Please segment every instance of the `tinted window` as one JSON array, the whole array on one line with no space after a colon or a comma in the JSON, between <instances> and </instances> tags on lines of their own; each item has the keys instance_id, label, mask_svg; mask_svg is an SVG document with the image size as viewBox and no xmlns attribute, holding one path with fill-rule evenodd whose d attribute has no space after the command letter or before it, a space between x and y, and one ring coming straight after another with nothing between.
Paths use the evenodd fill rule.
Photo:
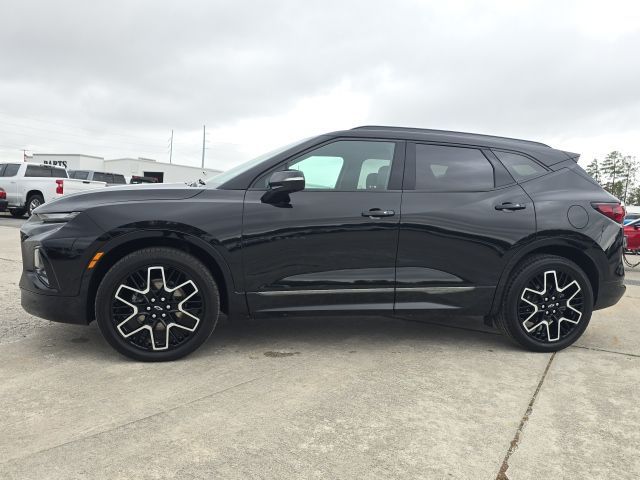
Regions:
<instances>
[{"instance_id":1,"label":"tinted window","mask_svg":"<svg viewBox=\"0 0 640 480\"><path fill-rule=\"evenodd\" d=\"M70 178L82 180L87 180L89 175L89 171L70 171L69 174Z\"/></svg>"},{"instance_id":2,"label":"tinted window","mask_svg":"<svg viewBox=\"0 0 640 480\"><path fill-rule=\"evenodd\" d=\"M126 184L126 181L123 175L119 174L114 174L114 176L113 183L118 184Z\"/></svg>"},{"instance_id":3,"label":"tinted window","mask_svg":"<svg viewBox=\"0 0 640 480\"><path fill-rule=\"evenodd\" d=\"M361 141L348 141L344 140L331 143L313 150L285 164L281 165L276 169L286 168L303 171L305 178L305 190L311 190L316 189L350 191L366 189L376 189L383 190L387 188L391 166L395 148L394 142ZM254 188L267 188L268 180L273 172L269 172L258 179L254 184Z\"/></svg>"},{"instance_id":4,"label":"tinted window","mask_svg":"<svg viewBox=\"0 0 640 480\"><path fill-rule=\"evenodd\" d=\"M358 182L357 189L386 189L388 184L389 178L391 159L365 159L362 163Z\"/></svg>"},{"instance_id":5,"label":"tinted window","mask_svg":"<svg viewBox=\"0 0 640 480\"><path fill-rule=\"evenodd\" d=\"M289 165L289 169L298 170L303 172L305 176L305 189L335 189L344 163L344 159L340 157L322 156L314 155Z\"/></svg>"},{"instance_id":6,"label":"tinted window","mask_svg":"<svg viewBox=\"0 0 640 480\"><path fill-rule=\"evenodd\" d=\"M0 164L0 177L4 176L4 171L6 167L6 164Z\"/></svg>"},{"instance_id":7,"label":"tinted window","mask_svg":"<svg viewBox=\"0 0 640 480\"><path fill-rule=\"evenodd\" d=\"M437 191L482 191L492 189L494 185L494 172L491 164L479 149L416 144L416 190Z\"/></svg>"},{"instance_id":8,"label":"tinted window","mask_svg":"<svg viewBox=\"0 0 640 480\"><path fill-rule=\"evenodd\" d=\"M4 170L2 174L3 177L12 177L16 175L21 165L17 164L6 164L6 168Z\"/></svg>"},{"instance_id":9,"label":"tinted window","mask_svg":"<svg viewBox=\"0 0 640 480\"><path fill-rule=\"evenodd\" d=\"M51 170L53 170L49 167L37 165L28 165L25 173L25 177L52 177Z\"/></svg>"},{"instance_id":10,"label":"tinted window","mask_svg":"<svg viewBox=\"0 0 640 480\"><path fill-rule=\"evenodd\" d=\"M93 175L93 181L108 182L108 176L106 173L98 172L94 172Z\"/></svg>"},{"instance_id":11,"label":"tinted window","mask_svg":"<svg viewBox=\"0 0 640 480\"><path fill-rule=\"evenodd\" d=\"M499 159L505 166L516 181L523 181L546 173L546 170L536 162L525 156L509 152L497 151L493 151Z\"/></svg>"},{"instance_id":12,"label":"tinted window","mask_svg":"<svg viewBox=\"0 0 640 480\"><path fill-rule=\"evenodd\" d=\"M65 169L61 168L55 168L55 167L51 169L51 176L61 178L67 178L67 173Z\"/></svg>"}]
</instances>

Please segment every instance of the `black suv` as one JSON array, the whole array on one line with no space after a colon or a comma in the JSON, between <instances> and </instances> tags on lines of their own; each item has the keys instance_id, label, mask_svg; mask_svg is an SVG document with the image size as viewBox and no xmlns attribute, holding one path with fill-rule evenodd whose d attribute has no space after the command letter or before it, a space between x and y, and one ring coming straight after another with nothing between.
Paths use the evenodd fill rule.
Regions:
<instances>
[{"instance_id":1,"label":"black suv","mask_svg":"<svg viewBox=\"0 0 640 480\"><path fill-rule=\"evenodd\" d=\"M624 293L622 206L577 165L578 154L555 150L541 143L483 135L419 129L369 126L326 134L291 145L244 164L209 180L191 185L145 185L95 190L61 198L39 207L22 228L22 305L28 312L55 321L86 324L95 318L107 341L121 353L139 360L172 360L192 352L210 336L222 311L230 317L274 315L364 314L427 315L431 311L481 315L527 349L547 352L562 349L576 341L587 327L593 310L614 305Z\"/></svg>"}]
</instances>

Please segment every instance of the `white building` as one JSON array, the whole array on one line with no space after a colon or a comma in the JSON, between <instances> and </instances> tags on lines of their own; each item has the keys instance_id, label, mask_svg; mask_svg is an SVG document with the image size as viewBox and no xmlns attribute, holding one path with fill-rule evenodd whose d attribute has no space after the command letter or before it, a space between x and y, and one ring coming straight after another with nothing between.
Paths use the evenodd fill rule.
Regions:
<instances>
[{"instance_id":1,"label":"white building","mask_svg":"<svg viewBox=\"0 0 640 480\"><path fill-rule=\"evenodd\" d=\"M34 154L26 160L30 162L61 166L71 170L90 170L94 171L123 174L129 183L132 176L154 177L160 182L168 183L181 182L191 182L200 179L205 180L219 174L221 170L212 169L166 163L144 158L128 158L106 159L102 157L79 154Z\"/></svg>"}]
</instances>

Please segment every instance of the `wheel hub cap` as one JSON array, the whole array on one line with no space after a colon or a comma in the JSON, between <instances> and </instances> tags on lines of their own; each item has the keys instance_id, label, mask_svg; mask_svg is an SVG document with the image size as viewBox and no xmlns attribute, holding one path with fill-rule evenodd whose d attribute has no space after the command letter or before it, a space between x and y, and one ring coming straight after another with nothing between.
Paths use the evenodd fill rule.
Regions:
<instances>
[{"instance_id":1,"label":"wheel hub cap","mask_svg":"<svg viewBox=\"0 0 640 480\"><path fill-rule=\"evenodd\" d=\"M519 321L528 335L539 341L546 342L555 342L567 336L579 322L582 316L583 299L582 290L578 282L565 272L554 270L549 270L533 278L521 294L518 306Z\"/></svg>"},{"instance_id":2,"label":"wheel hub cap","mask_svg":"<svg viewBox=\"0 0 640 480\"><path fill-rule=\"evenodd\" d=\"M160 266L150 266L145 269L137 271L128 276L116 290L112 306L112 316L116 329L121 336L139 348L156 351L174 348L185 341L197 328L204 313L204 307L201 295L195 283L178 269Z\"/></svg>"}]
</instances>

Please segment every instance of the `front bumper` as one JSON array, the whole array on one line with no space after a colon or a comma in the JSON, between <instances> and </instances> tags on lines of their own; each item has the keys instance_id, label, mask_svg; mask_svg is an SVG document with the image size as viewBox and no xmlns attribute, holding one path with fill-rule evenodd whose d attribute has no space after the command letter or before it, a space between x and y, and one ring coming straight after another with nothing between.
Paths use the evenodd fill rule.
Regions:
<instances>
[{"instance_id":1,"label":"front bumper","mask_svg":"<svg viewBox=\"0 0 640 480\"><path fill-rule=\"evenodd\" d=\"M52 321L65 323L80 324L88 324L86 304L84 296L67 297L63 296L46 294L33 291L25 288L30 280L23 274L20 282L21 292L21 304L24 310L35 316Z\"/></svg>"}]
</instances>

